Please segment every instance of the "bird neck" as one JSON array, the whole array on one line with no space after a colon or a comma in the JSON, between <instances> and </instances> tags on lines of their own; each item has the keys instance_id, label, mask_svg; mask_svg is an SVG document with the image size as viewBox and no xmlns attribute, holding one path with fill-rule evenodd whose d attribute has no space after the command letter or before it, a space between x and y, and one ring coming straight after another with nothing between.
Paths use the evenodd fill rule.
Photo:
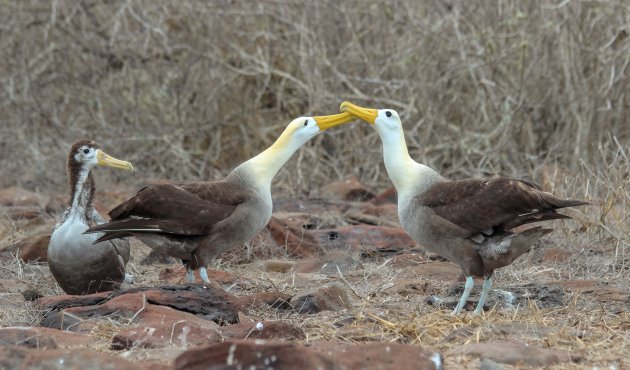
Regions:
<instances>
[{"instance_id":1,"label":"bird neck","mask_svg":"<svg viewBox=\"0 0 630 370\"><path fill-rule=\"evenodd\" d=\"M94 181L89 168L81 167L77 169L69 169L70 198L67 210L65 212L62 218L63 221L72 217L79 217L86 220L88 219L93 207L92 203L95 190Z\"/></svg>"},{"instance_id":2,"label":"bird neck","mask_svg":"<svg viewBox=\"0 0 630 370\"><path fill-rule=\"evenodd\" d=\"M254 186L270 189L271 183L273 179L278 172L296 151L300 148L303 143L298 142L285 130L275 142L268 148L261 153L240 165L235 171L245 171L248 178Z\"/></svg>"},{"instance_id":3,"label":"bird neck","mask_svg":"<svg viewBox=\"0 0 630 370\"><path fill-rule=\"evenodd\" d=\"M400 194L412 189L415 185L422 170L426 167L418 163L411 158L409 154L404 135L402 130L384 132L378 131L383 144L383 157L385 166L388 174L398 193Z\"/></svg>"}]
</instances>

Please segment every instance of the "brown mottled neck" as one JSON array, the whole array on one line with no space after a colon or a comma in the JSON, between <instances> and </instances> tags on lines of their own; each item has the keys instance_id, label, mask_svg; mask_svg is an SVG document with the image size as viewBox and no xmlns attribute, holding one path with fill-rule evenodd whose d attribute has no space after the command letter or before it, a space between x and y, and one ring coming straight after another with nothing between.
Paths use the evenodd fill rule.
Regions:
<instances>
[{"instance_id":1,"label":"brown mottled neck","mask_svg":"<svg viewBox=\"0 0 630 370\"><path fill-rule=\"evenodd\" d=\"M91 142L87 141L75 143L68 157L67 168L70 196L67 210L66 210L62 219L64 221L69 217L80 217L84 219L90 219L93 207L93 201L95 190L94 180L90 169L87 165L77 162L74 156L77 150L80 146Z\"/></svg>"}]
</instances>

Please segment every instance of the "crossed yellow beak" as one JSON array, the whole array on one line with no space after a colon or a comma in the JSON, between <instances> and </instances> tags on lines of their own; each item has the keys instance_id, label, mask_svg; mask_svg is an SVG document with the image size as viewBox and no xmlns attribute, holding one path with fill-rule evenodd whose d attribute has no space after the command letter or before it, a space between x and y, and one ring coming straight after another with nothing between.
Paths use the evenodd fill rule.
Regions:
<instances>
[{"instance_id":1,"label":"crossed yellow beak","mask_svg":"<svg viewBox=\"0 0 630 370\"><path fill-rule=\"evenodd\" d=\"M378 115L378 110L376 109L364 108L351 103L347 101L343 101L340 106L340 110L345 113L348 113L354 116L371 124L375 124L375 121Z\"/></svg>"},{"instance_id":2,"label":"crossed yellow beak","mask_svg":"<svg viewBox=\"0 0 630 370\"><path fill-rule=\"evenodd\" d=\"M354 116L348 113L339 113L339 114L324 116L317 116L313 117L321 131L343 124L353 121L356 119Z\"/></svg>"},{"instance_id":3,"label":"crossed yellow beak","mask_svg":"<svg viewBox=\"0 0 630 370\"><path fill-rule=\"evenodd\" d=\"M106 166L119 169L123 169L133 171L133 165L129 162L117 159L107 154L98 148L96 153L97 159L97 164L101 166Z\"/></svg>"}]
</instances>

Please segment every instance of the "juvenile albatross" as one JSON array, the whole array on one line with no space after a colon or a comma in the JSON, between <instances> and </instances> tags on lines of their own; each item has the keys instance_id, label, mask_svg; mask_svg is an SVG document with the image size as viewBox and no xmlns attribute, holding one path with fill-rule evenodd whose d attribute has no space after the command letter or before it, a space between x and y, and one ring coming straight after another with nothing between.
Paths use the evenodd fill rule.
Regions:
<instances>
[{"instance_id":1,"label":"juvenile albatross","mask_svg":"<svg viewBox=\"0 0 630 370\"><path fill-rule=\"evenodd\" d=\"M198 269L203 282L209 282L206 267L215 256L247 241L263 229L270 219L272 211L271 183L275 175L297 149L320 132L332 127L355 120L351 114L342 113L330 116L304 117L293 120L275 142L266 150L235 168L225 179L217 182L181 182L148 186L142 189L138 193L109 212L111 219L109 223L91 228L87 232L102 232L106 233L98 241L108 240L128 236L134 236L156 251L182 260L187 267L187 282L194 282L194 270Z\"/></svg>"},{"instance_id":2,"label":"juvenile albatross","mask_svg":"<svg viewBox=\"0 0 630 370\"><path fill-rule=\"evenodd\" d=\"M383 144L383 155L385 167L398 193L398 214L402 227L417 242L426 249L447 258L460 266L466 276L463 294L453 313L460 313L474 285L473 276L483 277L482 291L474 314L480 314L492 284L492 275L494 270L508 265L528 250L537 239L552 230L535 227L519 233L512 230L518 226L529 223L557 219L567 219L571 217L557 213L555 209L589 204L579 200L563 200L541 190L539 186L526 181L506 178L479 180L449 181L427 166L418 163L409 156L400 119L397 112L391 109L366 109L344 101L339 108L373 125Z\"/></svg>"},{"instance_id":3,"label":"juvenile albatross","mask_svg":"<svg viewBox=\"0 0 630 370\"><path fill-rule=\"evenodd\" d=\"M78 295L111 290L118 287L125 278L126 263L129 259L129 244L127 240L115 240L95 243L99 235L86 235L82 234L91 226L107 222L95 209L92 204L95 191L95 187L91 169L98 165L133 171L131 163L116 159L104 153L94 141L84 140L74 143L68 156L67 169L69 180L70 198L68 206L59 222L55 227L50 240L47 253L48 264L52 274L59 285L66 293Z\"/></svg>"}]
</instances>

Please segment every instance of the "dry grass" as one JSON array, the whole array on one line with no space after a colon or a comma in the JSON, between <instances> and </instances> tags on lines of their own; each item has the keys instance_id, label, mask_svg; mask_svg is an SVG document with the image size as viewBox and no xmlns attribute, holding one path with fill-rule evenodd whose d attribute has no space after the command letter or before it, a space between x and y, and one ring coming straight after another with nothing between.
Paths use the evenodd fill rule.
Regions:
<instances>
[{"instance_id":1,"label":"dry grass","mask_svg":"<svg viewBox=\"0 0 630 370\"><path fill-rule=\"evenodd\" d=\"M271 143L289 119L302 115L335 113L341 100L350 99L366 105L395 108L401 112L413 156L452 177L504 174L538 179L543 165L557 165L570 171L578 171L582 162L594 166L602 154L609 159L619 144L627 147L630 136L628 81L630 7L625 1L585 2L458 1L449 3L411 1L316 1L280 0L263 2L141 1L10 1L0 3L2 52L0 66L2 124L0 136L0 186L21 182L34 189L64 184L62 167L67 148L76 138L92 137L113 154L133 161L143 177L165 177L175 179L214 179ZM307 195L324 182L356 174L369 185L386 184L377 137L368 127L358 124L323 135L299 153L274 182L287 195ZM116 179L122 175L111 171L106 177Z\"/></svg>"}]
</instances>

